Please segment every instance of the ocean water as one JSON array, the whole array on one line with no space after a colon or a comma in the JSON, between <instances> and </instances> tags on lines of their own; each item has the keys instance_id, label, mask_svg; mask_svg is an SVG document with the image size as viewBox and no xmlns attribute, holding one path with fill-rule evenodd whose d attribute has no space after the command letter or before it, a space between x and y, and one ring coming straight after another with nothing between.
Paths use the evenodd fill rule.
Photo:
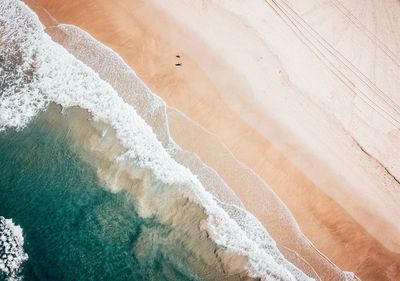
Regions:
<instances>
[{"instance_id":1,"label":"ocean water","mask_svg":"<svg viewBox=\"0 0 400 281\"><path fill-rule=\"evenodd\" d=\"M196 280L198 277L184 273L171 262L169 257L157 252L157 246L151 245L151 240L140 239L142 232L153 228L169 230L154 219L143 219L138 216L132 196L124 191L113 193L99 183L94 169L81 157L79 149L69 135L68 127L56 127L48 119L38 116L24 129L20 131L11 129L0 133L0 214L5 217L12 218L15 223L22 227L25 239L24 248L30 258L23 265L22 275L25 280ZM138 253L141 249L151 249L153 253ZM145 242L149 245L137 245Z\"/></svg>"},{"instance_id":2,"label":"ocean water","mask_svg":"<svg viewBox=\"0 0 400 281\"><path fill-rule=\"evenodd\" d=\"M130 69L120 67L126 65L113 52L90 40L80 31L72 34L76 40L67 49L52 40L35 14L19 0L1 0L0 6L0 216L10 219L23 229L25 241L23 247L29 257L22 267L22 276L27 280L286 280L313 280L306 273L318 278L308 266L289 255L295 264L288 260L263 225L245 209L238 198L232 198L232 193L219 176L198 159L196 163L170 139L164 103L152 93ZM280 212L280 224L291 223L287 213ZM198 177L199 171L209 171L210 178ZM91 55L79 54L79 50L94 51Z\"/></svg>"}]
</instances>

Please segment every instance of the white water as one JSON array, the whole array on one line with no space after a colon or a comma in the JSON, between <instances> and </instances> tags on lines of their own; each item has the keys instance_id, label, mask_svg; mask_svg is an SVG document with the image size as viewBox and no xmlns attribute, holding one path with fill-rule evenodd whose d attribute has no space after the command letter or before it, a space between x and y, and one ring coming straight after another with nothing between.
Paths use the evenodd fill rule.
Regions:
<instances>
[{"instance_id":1,"label":"white water","mask_svg":"<svg viewBox=\"0 0 400 281\"><path fill-rule=\"evenodd\" d=\"M91 69L76 59L63 48L51 40L34 14L21 1L3 0L0 5L1 56L2 62L0 73L3 85L0 100L0 130L11 128L23 128L39 112L45 109L51 101L66 107L78 106L89 111L94 118L109 124L115 129L116 135L127 151L119 157L118 161L131 161L137 167L149 172L155 188L169 189L165 193L174 192L174 197L185 197L202 207L208 218L206 223L198 226L208 233L215 243L223 248L227 253L234 252L248 259L246 267L250 276L264 279L291 280L309 280L307 276L284 258L273 240L254 217L244 211L248 226L258 231L243 231L236 222L217 203L214 196L205 191L201 183L189 170L172 159L157 139L152 130L130 105L124 102L114 89L104 81ZM140 215L144 217L155 216L168 218L168 214L163 214L160 205L155 209L153 198L139 208Z\"/></svg>"},{"instance_id":2,"label":"white water","mask_svg":"<svg viewBox=\"0 0 400 281\"><path fill-rule=\"evenodd\" d=\"M74 26L60 24L46 30L54 40L62 45L77 58L99 73L100 77L112 85L126 102L133 106L139 115L150 125L168 153L179 163L189 168L193 174L197 175L204 188L215 196L220 207L224 209L239 225L249 237L262 238L270 241L270 236L265 234L265 229L244 208L240 201L216 172L208 167L194 154L183 150L177 146L171 138L168 126L170 122L167 117L165 103L148 89L144 84L117 54L93 38L86 32ZM191 143L198 143L203 148L207 147L212 155L224 166L223 170L235 179L233 184L237 184L245 188L250 192L256 192L257 187L271 193L263 198L265 211L270 219L266 225L268 231L272 233L285 257L309 275L317 279L326 280L349 280L356 279L352 273L343 272L339 269L320 253L312 245L303 235L294 219L286 207L264 182L251 171L235 160L223 153L224 147L215 149L211 135L205 136L200 133L193 134L189 128L181 124L177 126L191 137ZM187 118L178 114L182 120ZM171 118L170 111L168 117ZM104 132L100 133L104 137Z\"/></svg>"},{"instance_id":3,"label":"white water","mask_svg":"<svg viewBox=\"0 0 400 281\"><path fill-rule=\"evenodd\" d=\"M0 215L0 277L5 275L6 281L20 280L19 274L22 265L24 261L28 260L28 255L24 251L23 247L24 241L22 229L17 225L15 225L11 219L6 219Z\"/></svg>"}]
</instances>

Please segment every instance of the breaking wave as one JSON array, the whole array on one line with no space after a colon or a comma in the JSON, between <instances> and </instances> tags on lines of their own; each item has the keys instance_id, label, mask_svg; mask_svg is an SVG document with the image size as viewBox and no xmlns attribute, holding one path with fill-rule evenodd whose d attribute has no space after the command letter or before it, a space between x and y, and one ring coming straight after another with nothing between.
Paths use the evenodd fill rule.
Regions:
<instances>
[{"instance_id":1,"label":"breaking wave","mask_svg":"<svg viewBox=\"0 0 400 281\"><path fill-rule=\"evenodd\" d=\"M3 0L0 5L0 81L1 85L0 102L0 131L11 129L21 130L40 112L48 109L52 103L62 106L72 118L72 131L83 152L97 170L98 177L114 192L125 190L135 198L138 215L145 219L156 218L161 224L171 226L173 230L144 233L140 239L157 239L157 244L143 242L136 245L151 245L171 250L176 246L180 251L192 253L186 257L196 273L210 280L218 280L229 276L233 280L248 277L266 280L310 280L310 276L318 278L317 274L304 263L299 262L306 274L286 258L266 230L243 206L240 201L217 174L192 155L181 150L169 137L164 102L149 91L141 81L132 72L123 73L109 69L102 64L106 61L102 56L111 57L110 50L104 48L90 57L88 52L80 52L76 44L62 46L52 41L35 15L23 3L13 0ZM84 41L87 35L71 26L61 26L48 32L55 37L68 33ZM139 248L135 250L144 256L153 250ZM133 75L132 84L125 83L124 75ZM195 177L192 170L203 172ZM354 277L342 275L342 279L351 279ZM207 179L212 179L212 184L207 184Z\"/></svg>"},{"instance_id":2,"label":"breaking wave","mask_svg":"<svg viewBox=\"0 0 400 281\"><path fill-rule=\"evenodd\" d=\"M21 272L21 267L24 261L28 260L28 255L24 251L23 244L24 246L24 240L22 230L18 225L15 225L11 219L6 219L0 215L0 280L13 281L21 280L20 274Z\"/></svg>"}]
</instances>

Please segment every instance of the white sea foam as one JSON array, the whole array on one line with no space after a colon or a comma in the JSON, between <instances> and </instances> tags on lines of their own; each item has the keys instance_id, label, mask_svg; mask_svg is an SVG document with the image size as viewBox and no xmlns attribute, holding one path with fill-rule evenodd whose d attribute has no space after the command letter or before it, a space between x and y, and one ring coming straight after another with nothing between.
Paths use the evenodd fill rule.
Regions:
<instances>
[{"instance_id":1,"label":"white sea foam","mask_svg":"<svg viewBox=\"0 0 400 281\"><path fill-rule=\"evenodd\" d=\"M184 166L189 168L193 174L197 176L204 187L222 202L233 204L239 207L244 208L242 203L217 173L211 168L203 163L195 153L182 150L174 141L170 136L165 102L151 91L129 66L127 65L119 55L112 50L95 39L89 34L83 30L75 26L63 24L59 24L46 30L51 36L53 40L59 43L78 59L83 62L99 74L100 77L111 85L126 102L131 105L142 118L150 125L158 139L174 160ZM105 129L102 133L103 137L108 129Z\"/></svg>"},{"instance_id":2,"label":"white sea foam","mask_svg":"<svg viewBox=\"0 0 400 281\"><path fill-rule=\"evenodd\" d=\"M189 168L198 178L205 189L216 197L218 203L252 240L257 242L261 247L266 246L271 238L266 232L263 226L245 210L241 202L217 173L201 161L195 154L181 149L171 138L169 131L169 121L167 117L165 103L148 88L118 54L99 42L86 32L75 26L61 24L45 29L55 41L64 46L70 53L96 71L102 79L108 82L128 104L134 107L137 112L153 129L156 135L170 155L179 163ZM270 194L264 198L265 210L270 218L266 226L274 234L274 238L280 242L279 247L287 258L310 276L323 280L329 279L342 280L357 280L354 274L341 271L317 250L313 246L303 234L287 208L262 180L253 172L235 160L223 155L224 146L215 150L215 146L210 148L210 152L224 165L226 172L232 175L239 184L246 187L250 192L259 186ZM212 135L204 136L190 133L186 127L181 129L192 135L194 141L208 147L213 141ZM190 121L180 113L179 113L181 120ZM103 130L100 135L105 136ZM108 178L115 178L114 174ZM169 108L169 118L171 113Z\"/></svg>"},{"instance_id":3,"label":"white sea foam","mask_svg":"<svg viewBox=\"0 0 400 281\"><path fill-rule=\"evenodd\" d=\"M152 188L160 190L170 196L171 201L183 196L201 207L207 215L207 222L198 226L209 234L215 243L224 249L223 253L235 253L247 258L246 267L250 276L267 280L309 280L307 276L283 257L274 241L256 219L242 209L235 209L233 205L224 209L218 203L216 198L206 191L200 181L185 167L179 164L169 155L146 122L138 115L133 107L123 101L112 87L104 81L90 68L82 63L70 54L62 47L51 40L34 14L21 2L14 0L3 0L0 5L0 46L2 63L0 69L2 88L0 99L0 130L11 128L22 128L40 111L45 109L49 102L54 102L66 108L76 106L83 108L90 112L94 118L112 126L115 130L116 136L127 150L118 158L122 161L131 162L137 167L148 173ZM149 197L139 208L139 214L144 217L156 216L161 219L167 220L172 216L157 209L165 207L152 204L158 201ZM234 221L227 213L242 212L243 221Z\"/></svg>"},{"instance_id":4,"label":"white sea foam","mask_svg":"<svg viewBox=\"0 0 400 281\"><path fill-rule=\"evenodd\" d=\"M0 215L0 277L4 277L6 281L12 281L21 280L21 277L19 276L22 264L28 259L28 255L24 251L23 247L24 241L22 230L19 226L14 224L11 219L6 219Z\"/></svg>"}]
</instances>

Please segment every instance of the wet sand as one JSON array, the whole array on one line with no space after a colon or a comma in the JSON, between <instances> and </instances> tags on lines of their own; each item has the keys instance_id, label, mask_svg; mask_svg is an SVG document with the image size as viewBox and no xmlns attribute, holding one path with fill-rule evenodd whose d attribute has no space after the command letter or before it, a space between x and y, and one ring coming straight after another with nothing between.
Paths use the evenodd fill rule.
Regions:
<instances>
[{"instance_id":1,"label":"wet sand","mask_svg":"<svg viewBox=\"0 0 400 281\"><path fill-rule=\"evenodd\" d=\"M74 1L67 3L59 1L39 1L58 21L77 25L89 32L95 37L118 52L154 92L163 98L170 105L180 110L214 134L223 143L228 147L235 157L250 167L269 183L272 188L289 207L304 232L317 247L342 269L354 271L362 278L368 280L395 280L399 273L399 256L388 250L397 248L389 245L383 246L376 235L372 235L365 229L365 219L375 219L374 226L387 225L387 221L372 216L364 210L360 210L364 220L355 220L344 207L347 201L327 195L326 188L338 190L347 188L347 182L339 175L333 175L326 171L323 162L315 162L312 156L307 157L296 145L289 144L282 145L279 141L288 139L286 131L272 117L268 120L263 112L253 102L249 103L246 95L252 95L253 87L245 77L241 76L224 60L219 57L213 48L195 34L190 32L169 16L147 2L137 1L121 1L111 4L107 1ZM197 152L204 161L213 167L227 180L228 175L224 176L223 165L198 143L188 138L181 119L170 113L172 135L185 148ZM230 185L250 211L262 221L269 215L262 211L263 200L259 193L251 194L241 186ZM324 171L324 179L334 179L327 182L318 182L310 171L314 168L317 172ZM227 93L243 104L234 104L225 98ZM298 165L296 158L307 161L308 167ZM261 127L254 126L254 120L258 120ZM269 125L266 135L264 128ZM181 66L174 65L182 62Z\"/></svg>"}]
</instances>

